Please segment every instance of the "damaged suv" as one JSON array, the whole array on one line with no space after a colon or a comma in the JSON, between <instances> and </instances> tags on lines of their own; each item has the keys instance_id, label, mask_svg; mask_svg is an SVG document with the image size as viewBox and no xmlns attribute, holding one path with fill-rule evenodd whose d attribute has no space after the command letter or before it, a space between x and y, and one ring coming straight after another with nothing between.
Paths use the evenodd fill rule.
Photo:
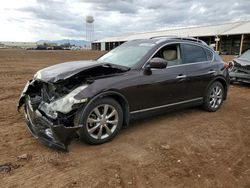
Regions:
<instances>
[{"instance_id":1,"label":"damaged suv","mask_svg":"<svg viewBox=\"0 0 250 188\"><path fill-rule=\"evenodd\" d=\"M28 127L31 133L43 143L51 147L68 151L68 145L72 139L78 137L90 144L100 144L108 141L115 137L121 128L129 124L129 120L137 115L148 115L156 112L197 105L203 105L206 110L214 112L218 110L226 98L227 94L229 79L227 65L221 60L219 56L202 41L190 38L165 37L135 40L127 42L104 55L96 60L69 62L55 65L41 70L37 72L32 80L28 81L22 93L18 103L18 109L23 106Z\"/></svg>"},{"instance_id":2,"label":"damaged suv","mask_svg":"<svg viewBox=\"0 0 250 188\"><path fill-rule=\"evenodd\" d=\"M233 61L229 62L229 73L231 81L232 82L236 81L241 82L250 83L250 49L246 51L242 54L242 55L234 59Z\"/></svg>"}]
</instances>

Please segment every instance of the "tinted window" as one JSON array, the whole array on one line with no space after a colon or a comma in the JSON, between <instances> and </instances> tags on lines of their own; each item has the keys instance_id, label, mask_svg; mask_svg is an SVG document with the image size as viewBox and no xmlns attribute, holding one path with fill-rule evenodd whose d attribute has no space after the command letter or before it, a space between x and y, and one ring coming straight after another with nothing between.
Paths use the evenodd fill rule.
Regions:
<instances>
[{"instance_id":1,"label":"tinted window","mask_svg":"<svg viewBox=\"0 0 250 188\"><path fill-rule=\"evenodd\" d=\"M207 56L205 52L202 47L196 46L198 45L187 44L183 44L183 48L184 52L185 63L193 63L198 62L207 61Z\"/></svg>"},{"instance_id":2,"label":"tinted window","mask_svg":"<svg viewBox=\"0 0 250 188\"><path fill-rule=\"evenodd\" d=\"M207 60L210 61L214 60L213 59L213 53L209 50L204 48L204 50L207 56Z\"/></svg>"}]
</instances>

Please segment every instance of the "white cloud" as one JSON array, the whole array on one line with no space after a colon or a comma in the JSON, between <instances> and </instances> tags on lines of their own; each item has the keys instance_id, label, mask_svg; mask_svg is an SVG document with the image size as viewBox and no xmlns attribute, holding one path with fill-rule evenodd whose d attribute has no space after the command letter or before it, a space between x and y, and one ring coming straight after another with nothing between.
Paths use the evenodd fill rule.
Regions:
<instances>
[{"instance_id":1,"label":"white cloud","mask_svg":"<svg viewBox=\"0 0 250 188\"><path fill-rule=\"evenodd\" d=\"M9 0L1 2L0 11L0 22L1 26L0 35L0 40L11 41L34 41L42 39L47 39L54 40L66 38L81 39L85 39L85 17L92 14L95 18L95 38L101 38L107 36L118 35L122 33L139 32L161 29L168 27L207 24L218 22L226 22L234 20L250 19L250 13L247 7L250 7L250 1L244 0L236 0L220 1L212 0L208 1L194 0L191 1L181 0L166 1L158 0L151 1L143 0L56 0Z\"/></svg>"}]
</instances>

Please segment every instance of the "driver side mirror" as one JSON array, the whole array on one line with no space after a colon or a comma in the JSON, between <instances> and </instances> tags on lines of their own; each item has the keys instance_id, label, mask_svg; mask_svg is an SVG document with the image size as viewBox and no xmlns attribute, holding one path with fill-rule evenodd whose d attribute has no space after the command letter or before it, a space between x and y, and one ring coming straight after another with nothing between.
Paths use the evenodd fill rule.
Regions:
<instances>
[{"instance_id":1,"label":"driver side mirror","mask_svg":"<svg viewBox=\"0 0 250 188\"><path fill-rule=\"evenodd\" d=\"M165 59L157 57L153 58L149 61L149 62L147 66L148 68L163 69L167 67L167 61Z\"/></svg>"}]
</instances>

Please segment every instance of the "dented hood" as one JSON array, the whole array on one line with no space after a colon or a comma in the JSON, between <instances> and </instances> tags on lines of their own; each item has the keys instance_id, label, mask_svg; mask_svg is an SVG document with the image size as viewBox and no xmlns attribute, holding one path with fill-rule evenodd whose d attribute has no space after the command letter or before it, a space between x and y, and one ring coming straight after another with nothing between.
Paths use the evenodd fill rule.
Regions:
<instances>
[{"instance_id":1,"label":"dented hood","mask_svg":"<svg viewBox=\"0 0 250 188\"><path fill-rule=\"evenodd\" d=\"M238 58L234 59L234 61L242 66L250 66L250 61L246 59L241 58Z\"/></svg>"},{"instance_id":2,"label":"dented hood","mask_svg":"<svg viewBox=\"0 0 250 188\"><path fill-rule=\"evenodd\" d=\"M44 80L42 81L54 83L61 81L71 77L83 71L94 67L103 66L103 64L93 60L89 60L91 61L78 61L68 62L57 64L40 70L34 75L35 79Z\"/></svg>"}]
</instances>

